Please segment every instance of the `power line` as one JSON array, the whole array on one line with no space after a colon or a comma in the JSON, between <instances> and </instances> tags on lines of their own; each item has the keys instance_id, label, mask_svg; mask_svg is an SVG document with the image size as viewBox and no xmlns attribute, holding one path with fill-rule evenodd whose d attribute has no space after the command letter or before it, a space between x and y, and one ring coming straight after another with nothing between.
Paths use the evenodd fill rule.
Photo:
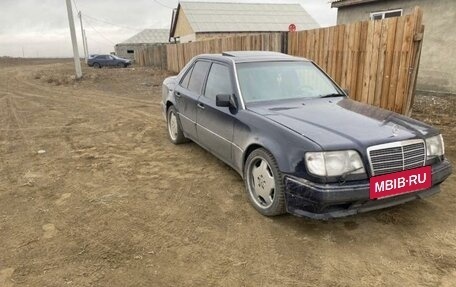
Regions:
<instances>
[{"instance_id":1,"label":"power line","mask_svg":"<svg viewBox=\"0 0 456 287\"><path fill-rule=\"evenodd\" d=\"M153 0L153 1L163 7L170 9L174 9L174 7L170 7L164 4L157 0Z\"/></svg>"},{"instance_id":2,"label":"power line","mask_svg":"<svg viewBox=\"0 0 456 287\"><path fill-rule=\"evenodd\" d=\"M90 28L100 35L100 36L114 45L116 44L111 40L106 37L100 32L96 29L95 28L90 22L91 21L85 21L89 24Z\"/></svg>"},{"instance_id":3,"label":"power line","mask_svg":"<svg viewBox=\"0 0 456 287\"><path fill-rule=\"evenodd\" d=\"M76 11L76 13L80 11L78 8L77 3L76 5L76 0L73 0L74 7Z\"/></svg>"},{"instance_id":4,"label":"power line","mask_svg":"<svg viewBox=\"0 0 456 287\"><path fill-rule=\"evenodd\" d=\"M141 29L135 28L121 25L115 24L111 22L106 21L106 20L95 18L86 14L84 14L83 17L86 17L91 19L92 20L100 22L111 25L117 27L121 28L126 29L137 31L143 30Z\"/></svg>"}]
</instances>

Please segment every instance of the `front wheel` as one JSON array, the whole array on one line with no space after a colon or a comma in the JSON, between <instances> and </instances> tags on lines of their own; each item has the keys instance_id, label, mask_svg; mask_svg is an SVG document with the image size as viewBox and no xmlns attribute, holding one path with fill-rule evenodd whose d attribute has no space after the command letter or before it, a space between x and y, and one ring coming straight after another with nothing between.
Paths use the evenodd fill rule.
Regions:
<instances>
[{"instance_id":1,"label":"front wheel","mask_svg":"<svg viewBox=\"0 0 456 287\"><path fill-rule=\"evenodd\" d=\"M181 128L180 122L176 111L173 105L168 108L167 117L167 124L168 134L170 139L173 144L180 144L186 142L186 139Z\"/></svg>"},{"instance_id":2,"label":"front wheel","mask_svg":"<svg viewBox=\"0 0 456 287\"><path fill-rule=\"evenodd\" d=\"M253 151L247 158L244 169L244 178L247 194L251 203L257 211L266 216L277 216L285 213L285 202L283 177L279 169L275 159L271 153L264 149L260 148Z\"/></svg>"}]
</instances>

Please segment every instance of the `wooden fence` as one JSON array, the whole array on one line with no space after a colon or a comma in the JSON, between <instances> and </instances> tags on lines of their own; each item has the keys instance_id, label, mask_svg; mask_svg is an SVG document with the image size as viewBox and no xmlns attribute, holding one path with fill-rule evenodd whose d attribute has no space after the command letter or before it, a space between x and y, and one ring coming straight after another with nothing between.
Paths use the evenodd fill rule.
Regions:
<instances>
[{"instance_id":1,"label":"wooden fence","mask_svg":"<svg viewBox=\"0 0 456 287\"><path fill-rule=\"evenodd\" d=\"M288 44L288 54L312 59L335 80L343 88L348 89L352 98L356 100L405 114L410 114L413 99L421 49L423 32L422 19L422 9L416 8L413 14L400 17L381 20L360 22L326 28L289 33Z\"/></svg>"},{"instance_id":2,"label":"wooden fence","mask_svg":"<svg viewBox=\"0 0 456 287\"><path fill-rule=\"evenodd\" d=\"M415 8L414 13L410 15L382 20L368 21L304 31L285 33L272 33L242 36L226 37L181 44L171 44L146 48L138 53L137 62L141 65L150 65L178 73L191 58L197 55L207 53L220 53L224 51L245 50L258 50L284 52L293 55L307 58L314 61L324 70L344 89L348 89L351 97L356 100L405 114L410 114L414 95L424 28L422 24L422 12L421 8Z\"/></svg>"},{"instance_id":3,"label":"wooden fence","mask_svg":"<svg viewBox=\"0 0 456 287\"><path fill-rule=\"evenodd\" d=\"M185 65L189 61L196 55L207 53L221 53L225 51L254 50L283 52L287 52L286 46L283 42L284 38L284 33L268 33L266 34L261 34L229 37L217 38L182 44L167 45L168 63L168 70L175 72L179 72Z\"/></svg>"},{"instance_id":4,"label":"wooden fence","mask_svg":"<svg viewBox=\"0 0 456 287\"><path fill-rule=\"evenodd\" d=\"M136 51L135 56L135 61L138 65L143 66L152 66L164 70L168 70L167 63L167 46L169 45L163 44L158 44L156 45L148 45L143 47Z\"/></svg>"}]
</instances>

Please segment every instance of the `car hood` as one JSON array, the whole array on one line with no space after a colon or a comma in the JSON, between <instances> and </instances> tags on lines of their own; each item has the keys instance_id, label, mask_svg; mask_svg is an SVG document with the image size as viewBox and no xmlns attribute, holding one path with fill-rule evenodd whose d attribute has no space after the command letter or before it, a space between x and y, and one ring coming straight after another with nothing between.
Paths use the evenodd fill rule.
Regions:
<instances>
[{"instance_id":1,"label":"car hood","mask_svg":"<svg viewBox=\"0 0 456 287\"><path fill-rule=\"evenodd\" d=\"M377 144L416 138L423 138L430 134L437 134L437 130L423 123L380 108L357 102L344 97L342 98L318 98L276 103L266 103L249 105L248 109L292 130L315 142L325 149L336 149L357 147L362 148Z\"/></svg>"}]
</instances>

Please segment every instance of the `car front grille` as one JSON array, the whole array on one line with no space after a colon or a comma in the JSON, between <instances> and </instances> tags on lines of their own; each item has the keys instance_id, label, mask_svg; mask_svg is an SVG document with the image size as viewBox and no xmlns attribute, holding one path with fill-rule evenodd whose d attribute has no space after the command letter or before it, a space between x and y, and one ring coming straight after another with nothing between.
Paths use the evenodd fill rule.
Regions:
<instances>
[{"instance_id":1,"label":"car front grille","mask_svg":"<svg viewBox=\"0 0 456 287\"><path fill-rule=\"evenodd\" d=\"M406 141L389 143L370 147L367 149L372 176L374 176L396 172L424 166L425 163L426 151L425 145L423 140L408 140Z\"/></svg>"}]
</instances>

